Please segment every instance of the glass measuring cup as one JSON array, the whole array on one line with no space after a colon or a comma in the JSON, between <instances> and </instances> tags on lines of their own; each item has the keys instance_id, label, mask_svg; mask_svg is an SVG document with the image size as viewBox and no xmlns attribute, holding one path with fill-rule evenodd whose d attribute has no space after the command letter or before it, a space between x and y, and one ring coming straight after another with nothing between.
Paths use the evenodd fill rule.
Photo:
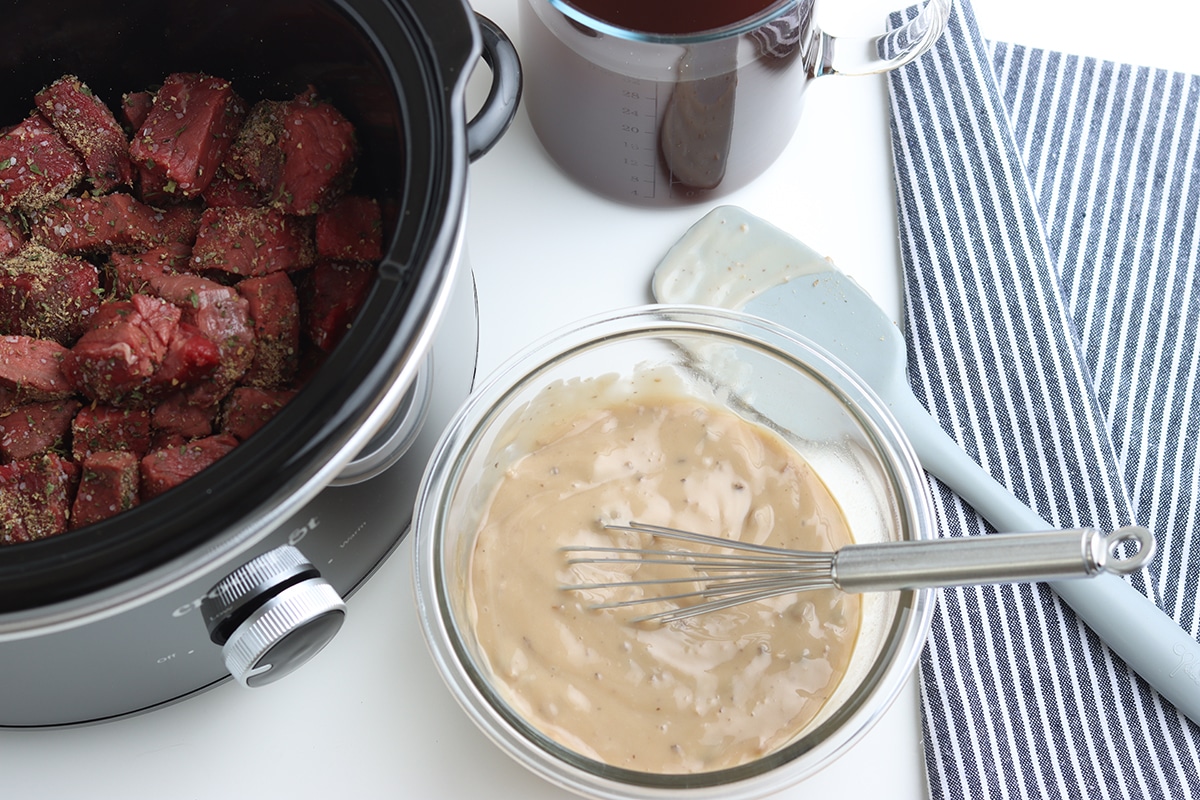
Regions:
<instances>
[{"instance_id":1,"label":"glass measuring cup","mask_svg":"<svg viewBox=\"0 0 1200 800\"><path fill-rule=\"evenodd\" d=\"M919 15L894 31L867 38L834 37L820 30L812 19L817 0L764 0L765 8L742 20L697 32L655 32L622 27L581 10L578 0L522 0L519 31L525 74L525 103L532 125L546 151L566 173L594 192L635 205L658 206L703 201L742 187L763 172L785 149L800 119L803 91L811 78L832 74L869 74L896 68L919 56L939 38L948 16L951 0L927 0Z\"/></svg>"}]
</instances>

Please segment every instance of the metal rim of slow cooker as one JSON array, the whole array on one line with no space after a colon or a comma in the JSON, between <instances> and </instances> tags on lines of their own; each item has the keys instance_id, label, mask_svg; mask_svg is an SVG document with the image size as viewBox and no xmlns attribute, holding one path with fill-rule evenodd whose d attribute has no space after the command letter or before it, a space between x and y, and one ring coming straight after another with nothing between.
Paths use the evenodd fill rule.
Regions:
<instances>
[{"instance_id":1,"label":"metal rim of slow cooker","mask_svg":"<svg viewBox=\"0 0 1200 800\"><path fill-rule=\"evenodd\" d=\"M6 615L15 631L36 627L40 610L52 604L72 606L71 616L85 615L88 595L139 579L172 563L211 554L215 542L256 529L253 519L301 492L346 445L399 374L406 360L420 356L412 350L436 305L439 289L453 266L466 192L466 137L461 98L464 68L478 53L478 37L465 3L446 4L443 0L337 0L339 8L363 26L391 73L390 80L404 114L405 165L427 164L429 172L421 186L406 175L398 231L380 269L380 275L354 327L310 384L257 434L212 467L173 490L105 522L35 542L0 549L0 634L4 633ZM409 270L419 270L416 280L410 279ZM430 32L428 22L442 27Z\"/></svg>"}]
</instances>

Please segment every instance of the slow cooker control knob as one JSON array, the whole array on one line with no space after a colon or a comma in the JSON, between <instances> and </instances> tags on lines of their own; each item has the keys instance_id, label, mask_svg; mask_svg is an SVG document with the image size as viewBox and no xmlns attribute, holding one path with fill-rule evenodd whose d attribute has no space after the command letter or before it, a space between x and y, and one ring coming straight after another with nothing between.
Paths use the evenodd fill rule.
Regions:
<instances>
[{"instance_id":1,"label":"slow cooker control knob","mask_svg":"<svg viewBox=\"0 0 1200 800\"><path fill-rule=\"evenodd\" d=\"M346 606L338 594L298 549L289 545L263 553L228 575L209 592L201 607L212 641L222 646L225 663L233 677L246 686L261 686L282 678L306 662L326 645L339 630L345 618Z\"/></svg>"}]
</instances>

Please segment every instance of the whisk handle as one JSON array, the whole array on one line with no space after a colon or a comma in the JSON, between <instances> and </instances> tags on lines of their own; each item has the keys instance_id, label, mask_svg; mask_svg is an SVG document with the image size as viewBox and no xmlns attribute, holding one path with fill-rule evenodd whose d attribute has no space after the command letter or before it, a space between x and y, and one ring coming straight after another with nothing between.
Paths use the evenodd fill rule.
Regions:
<instances>
[{"instance_id":1,"label":"whisk handle","mask_svg":"<svg viewBox=\"0 0 1200 800\"><path fill-rule=\"evenodd\" d=\"M833 576L838 586L849 592L878 591L993 583L1058 580L1091 576L1106 571L1125 573L1140 568L1153 553L1155 541L1145 528L1130 525L1106 536L1093 529L1076 529L1029 533L1007 533L931 540L852 545L841 548L834 557ZM1121 555L1120 548L1126 542L1133 543L1137 551L1130 555Z\"/></svg>"}]
</instances>

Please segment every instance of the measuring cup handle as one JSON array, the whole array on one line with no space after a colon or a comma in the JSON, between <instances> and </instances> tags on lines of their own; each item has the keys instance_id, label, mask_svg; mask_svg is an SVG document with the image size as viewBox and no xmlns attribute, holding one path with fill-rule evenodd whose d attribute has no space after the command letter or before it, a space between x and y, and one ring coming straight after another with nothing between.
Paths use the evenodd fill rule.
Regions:
<instances>
[{"instance_id":1,"label":"measuring cup handle","mask_svg":"<svg viewBox=\"0 0 1200 800\"><path fill-rule=\"evenodd\" d=\"M918 15L893 31L871 37L836 37L822 31L819 35L819 55L815 75L831 74L860 75L880 73L900 67L919 57L937 41L946 27L950 13L952 0L927 0Z\"/></svg>"},{"instance_id":2,"label":"measuring cup handle","mask_svg":"<svg viewBox=\"0 0 1200 800\"><path fill-rule=\"evenodd\" d=\"M505 132L515 117L522 91L523 81L521 65L517 51L508 36L491 20L479 14L475 14L480 29L483 47L482 58L492 72L492 83L488 96L479 110L467 125L468 157L473 162L489 151Z\"/></svg>"}]
</instances>

